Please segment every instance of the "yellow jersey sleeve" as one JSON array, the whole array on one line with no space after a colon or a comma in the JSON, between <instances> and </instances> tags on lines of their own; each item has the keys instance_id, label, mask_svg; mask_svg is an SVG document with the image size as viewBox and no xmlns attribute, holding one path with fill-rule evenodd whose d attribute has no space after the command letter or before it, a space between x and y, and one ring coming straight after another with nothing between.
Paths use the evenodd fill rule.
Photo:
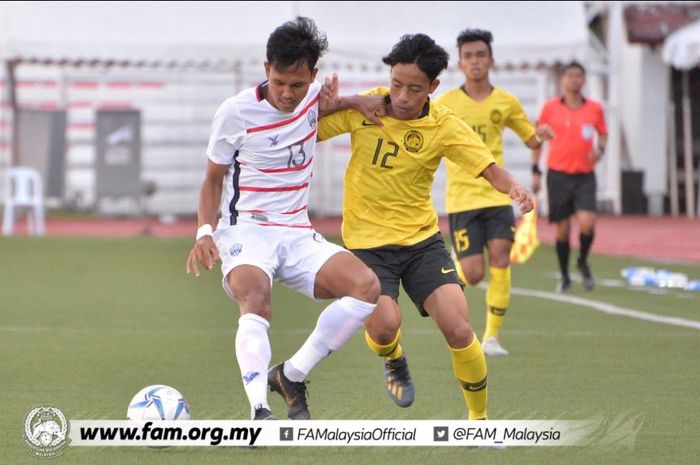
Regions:
<instances>
[{"instance_id":1,"label":"yellow jersey sleeve","mask_svg":"<svg viewBox=\"0 0 700 465\"><path fill-rule=\"evenodd\" d=\"M474 177L477 177L491 164L496 162L491 152L486 146L481 138L467 125L456 116L451 115L442 122L440 137L443 143L443 153L446 158Z\"/></svg>"},{"instance_id":2,"label":"yellow jersey sleeve","mask_svg":"<svg viewBox=\"0 0 700 465\"><path fill-rule=\"evenodd\" d=\"M320 119L317 137L317 141L324 141L345 133L349 133L353 131L353 123L363 116L353 109L345 109L325 116ZM387 95L389 91L388 88L378 87L360 93L360 95Z\"/></svg>"},{"instance_id":3,"label":"yellow jersey sleeve","mask_svg":"<svg viewBox=\"0 0 700 465\"><path fill-rule=\"evenodd\" d=\"M352 131L352 116L353 110L342 110L322 117L319 121L318 128L317 140L322 141L330 139L341 134L347 133Z\"/></svg>"},{"instance_id":4,"label":"yellow jersey sleeve","mask_svg":"<svg viewBox=\"0 0 700 465\"><path fill-rule=\"evenodd\" d=\"M526 114L519 100L515 97L511 97L510 107L511 108L506 121L506 126L515 132L522 141L526 142L535 135L535 127Z\"/></svg>"}]
</instances>

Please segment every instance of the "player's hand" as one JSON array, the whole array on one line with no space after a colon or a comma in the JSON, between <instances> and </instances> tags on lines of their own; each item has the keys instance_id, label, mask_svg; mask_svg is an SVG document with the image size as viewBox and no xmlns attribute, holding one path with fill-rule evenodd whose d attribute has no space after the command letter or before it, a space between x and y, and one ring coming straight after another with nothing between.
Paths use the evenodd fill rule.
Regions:
<instances>
[{"instance_id":1,"label":"player's hand","mask_svg":"<svg viewBox=\"0 0 700 465\"><path fill-rule=\"evenodd\" d=\"M589 158L593 164L597 163L602 157L603 153L600 149L596 148L592 148L590 152L589 153Z\"/></svg>"},{"instance_id":2,"label":"player's hand","mask_svg":"<svg viewBox=\"0 0 700 465\"><path fill-rule=\"evenodd\" d=\"M332 113L338 109L341 105L341 99L339 95L339 82L337 73L333 73L331 78L326 77L321 89L319 104L322 113L327 114Z\"/></svg>"},{"instance_id":3,"label":"player's hand","mask_svg":"<svg viewBox=\"0 0 700 465\"><path fill-rule=\"evenodd\" d=\"M554 138L554 133L551 127L546 124L541 125L537 126L535 134L542 141L546 141L550 140Z\"/></svg>"},{"instance_id":4,"label":"player's hand","mask_svg":"<svg viewBox=\"0 0 700 465\"><path fill-rule=\"evenodd\" d=\"M532 191L534 194L538 194L541 188L541 181L542 175L538 173L533 173L532 176Z\"/></svg>"},{"instance_id":5,"label":"player's hand","mask_svg":"<svg viewBox=\"0 0 700 465\"><path fill-rule=\"evenodd\" d=\"M361 112L365 117L377 126L384 126L379 117L386 116L386 108L384 96L380 95L357 95L352 97L353 108L354 108Z\"/></svg>"},{"instance_id":6,"label":"player's hand","mask_svg":"<svg viewBox=\"0 0 700 465\"><path fill-rule=\"evenodd\" d=\"M516 185L511 188L509 193L510 197L518 203L520 208L520 212L523 214L527 213L533 209L534 201L532 193L526 188L520 185Z\"/></svg>"},{"instance_id":7,"label":"player's hand","mask_svg":"<svg viewBox=\"0 0 700 465\"><path fill-rule=\"evenodd\" d=\"M200 277L199 264L202 264L206 269L211 270L218 259L219 261L219 253L212 236L207 235L200 238L195 244L190 252L187 262L186 270L188 275L193 271L196 277Z\"/></svg>"}]
</instances>

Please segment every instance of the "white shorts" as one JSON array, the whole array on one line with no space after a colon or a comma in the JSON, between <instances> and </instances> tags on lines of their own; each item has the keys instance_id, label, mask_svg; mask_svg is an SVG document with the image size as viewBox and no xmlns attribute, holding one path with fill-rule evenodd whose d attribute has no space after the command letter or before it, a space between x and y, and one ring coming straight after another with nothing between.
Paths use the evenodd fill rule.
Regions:
<instances>
[{"instance_id":1,"label":"white shorts","mask_svg":"<svg viewBox=\"0 0 700 465\"><path fill-rule=\"evenodd\" d=\"M235 300L228 283L228 275L235 268L241 265L250 265L258 267L269 276L271 287L274 280L313 299L317 271L335 254L348 251L341 246L326 241L324 237L312 229L306 229L283 227L269 227L252 224L238 224L238 225L217 229L213 235L222 263L222 284L228 296Z\"/></svg>"}]
</instances>

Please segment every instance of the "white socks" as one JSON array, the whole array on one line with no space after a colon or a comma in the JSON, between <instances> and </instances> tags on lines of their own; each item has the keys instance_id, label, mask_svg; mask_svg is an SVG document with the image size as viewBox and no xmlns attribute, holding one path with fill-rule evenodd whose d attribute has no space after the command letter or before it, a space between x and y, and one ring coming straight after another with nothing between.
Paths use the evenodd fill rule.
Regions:
<instances>
[{"instance_id":1,"label":"white socks","mask_svg":"<svg viewBox=\"0 0 700 465\"><path fill-rule=\"evenodd\" d=\"M343 297L328 305L320 315L314 330L302 346L284 365L284 375L292 381L299 382L304 381L313 367L332 352L341 348L362 325L364 321L375 309L377 303L368 303L349 297Z\"/></svg>"},{"instance_id":2,"label":"white socks","mask_svg":"<svg viewBox=\"0 0 700 465\"><path fill-rule=\"evenodd\" d=\"M239 318L235 342L236 355L241 372L245 391L251 406L251 418L254 418L254 409L261 406L270 409L267 400L267 373L271 357L271 348L267 332L270 325L268 321L256 314L245 314Z\"/></svg>"}]
</instances>

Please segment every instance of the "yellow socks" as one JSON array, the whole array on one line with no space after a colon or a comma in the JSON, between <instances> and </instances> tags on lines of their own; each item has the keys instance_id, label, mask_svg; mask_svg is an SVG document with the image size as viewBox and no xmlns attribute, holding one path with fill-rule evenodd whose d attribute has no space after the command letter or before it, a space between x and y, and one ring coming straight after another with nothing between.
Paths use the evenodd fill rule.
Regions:
<instances>
[{"instance_id":1,"label":"yellow socks","mask_svg":"<svg viewBox=\"0 0 700 465\"><path fill-rule=\"evenodd\" d=\"M381 345L375 342L365 330L365 340L370 349L378 355L386 358L390 360L395 360L401 357L403 351L399 342L400 340L401 334L400 329L397 333L396 338L390 343L385 345Z\"/></svg>"},{"instance_id":2,"label":"yellow socks","mask_svg":"<svg viewBox=\"0 0 700 465\"><path fill-rule=\"evenodd\" d=\"M501 268L489 267L490 277L486 295L487 310L486 329L482 339L483 341L490 337L494 337L498 338L500 329L503 323L505 313L510 301L511 285L511 268Z\"/></svg>"},{"instance_id":3,"label":"yellow socks","mask_svg":"<svg viewBox=\"0 0 700 465\"><path fill-rule=\"evenodd\" d=\"M462 390L469 413L469 420L487 419L487 368L484 354L477 337L474 334L474 338L470 345L462 349L456 349L449 347L451 354L454 374L462 386Z\"/></svg>"}]
</instances>

